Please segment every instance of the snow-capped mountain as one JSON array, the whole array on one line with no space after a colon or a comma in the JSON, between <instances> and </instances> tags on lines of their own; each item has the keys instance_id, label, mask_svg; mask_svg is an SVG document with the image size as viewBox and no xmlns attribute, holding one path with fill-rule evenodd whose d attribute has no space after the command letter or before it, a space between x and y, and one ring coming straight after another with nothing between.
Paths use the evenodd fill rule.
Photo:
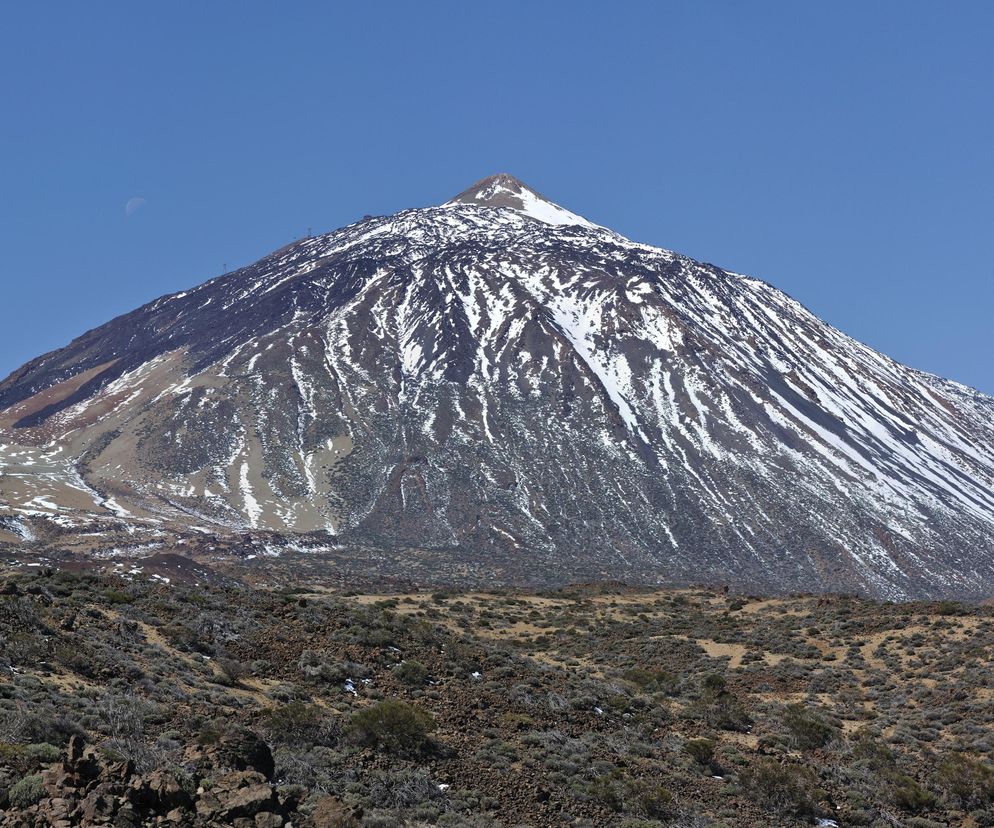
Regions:
<instances>
[{"instance_id":1,"label":"snow-capped mountain","mask_svg":"<svg viewBox=\"0 0 994 828\"><path fill-rule=\"evenodd\" d=\"M501 580L546 583L603 577L642 582L718 581L759 590L847 590L892 597L923 595L987 596L994 593L994 398L904 366L839 332L771 285L623 238L557 206L508 175L483 180L444 205L377 217L294 243L247 267L137 309L22 367L0 385L0 493L11 529L25 544L39 521L74 527L126 522L130 529L181 527L223 532L333 533L340 542L440 556L454 572L471 565Z\"/></svg>"}]
</instances>

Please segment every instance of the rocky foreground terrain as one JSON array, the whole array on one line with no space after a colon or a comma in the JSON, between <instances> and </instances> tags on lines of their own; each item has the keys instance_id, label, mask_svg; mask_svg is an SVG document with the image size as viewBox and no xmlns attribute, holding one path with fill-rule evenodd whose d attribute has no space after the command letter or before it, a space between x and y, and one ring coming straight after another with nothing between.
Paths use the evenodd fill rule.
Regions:
<instances>
[{"instance_id":1,"label":"rocky foreground terrain","mask_svg":"<svg viewBox=\"0 0 994 828\"><path fill-rule=\"evenodd\" d=\"M994 608L950 603L890 603L838 596L763 599L701 588L659 591L600 586L537 593L407 591L384 595L309 586L257 588L220 580L195 586L148 577L119 577L38 568L4 575L0 590L0 826L241 826L245 828L395 826L629 826L810 826L994 826L994 674Z\"/></svg>"}]
</instances>

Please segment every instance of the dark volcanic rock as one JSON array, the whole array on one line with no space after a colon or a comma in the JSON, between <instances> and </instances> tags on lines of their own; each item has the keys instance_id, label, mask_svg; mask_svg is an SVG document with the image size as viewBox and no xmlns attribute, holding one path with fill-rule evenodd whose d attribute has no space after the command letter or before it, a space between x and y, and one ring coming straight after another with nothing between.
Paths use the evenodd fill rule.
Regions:
<instances>
[{"instance_id":1,"label":"dark volcanic rock","mask_svg":"<svg viewBox=\"0 0 994 828\"><path fill-rule=\"evenodd\" d=\"M268 745L255 733L245 728L232 727L214 744L199 748L189 754L188 758L197 761L206 761L210 766L224 768L235 771L251 771L259 773L267 780L272 779L275 768L274 758Z\"/></svg>"},{"instance_id":2,"label":"dark volcanic rock","mask_svg":"<svg viewBox=\"0 0 994 828\"><path fill-rule=\"evenodd\" d=\"M210 789L204 789L196 776L189 782L201 792L194 795L170 772L160 769L143 776L136 773L131 762L112 762L101 756L94 748L85 746L79 737L73 737L63 760L41 772L44 794L38 803L21 809L9 808L0 816L0 826L49 825L59 828L80 825L113 825L117 828L144 825L196 825L205 828L238 825L244 820L258 828L278 828L295 815L278 800L275 790L263 774L253 770L232 771L218 776L216 767L206 764L203 771L211 776ZM254 744L249 752L258 757L264 752Z\"/></svg>"}]
</instances>

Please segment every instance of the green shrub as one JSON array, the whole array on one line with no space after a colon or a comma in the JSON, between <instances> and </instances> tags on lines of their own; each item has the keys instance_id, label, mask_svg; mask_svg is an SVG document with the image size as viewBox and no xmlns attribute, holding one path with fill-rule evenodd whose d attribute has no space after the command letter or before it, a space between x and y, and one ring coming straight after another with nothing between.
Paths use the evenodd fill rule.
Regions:
<instances>
[{"instance_id":1,"label":"green shrub","mask_svg":"<svg viewBox=\"0 0 994 828\"><path fill-rule=\"evenodd\" d=\"M935 614L942 616L947 616L964 614L964 608L962 604L954 601L941 601L935 607Z\"/></svg>"},{"instance_id":2,"label":"green shrub","mask_svg":"<svg viewBox=\"0 0 994 828\"><path fill-rule=\"evenodd\" d=\"M411 686L422 686L427 682L429 674L426 666L418 661L404 661L395 669L395 674L400 681Z\"/></svg>"},{"instance_id":3,"label":"green shrub","mask_svg":"<svg viewBox=\"0 0 994 828\"><path fill-rule=\"evenodd\" d=\"M8 799L11 806L22 809L35 804L44 796L45 791L41 775L32 775L23 778L13 785L8 792Z\"/></svg>"},{"instance_id":4,"label":"green shrub","mask_svg":"<svg viewBox=\"0 0 994 828\"><path fill-rule=\"evenodd\" d=\"M624 808L624 792L622 782L622 771L616 768L606 774L600 775L587 785L587 794L592 798L611 810L621 812Z\"/></svg>"},{"instance_id":5,"label":"green shrub","mask_svg":"<svg viewBox=\"0 0 994 828\"><path fill-rule=\"evenodd\" d=\"M912 777L898 773L893 773L888 776L891 792L891 797L895 805L910 813L917 813L933 808L936 804L937 800L935 796Z\"/></svg>"},{"instance_id":6,"label":"green shrub","mask_svg":"<svg viewBox=\"0 0 994 828\"><path fill-rule=\"evenodd\" d=\"M319 706L306 704L300 701L292 701L279 707L272 708L265 713L262 720L264 729L271 741L297 745L313 745L320 739L324 725L325 714Z\"/></svg>"},{"instance_id":7,"label":"green shrub","mask_svg":"<svg viewBox=\"0 0 994 828\"><path fill-rule=\"evenodd\" d=\"M817 792L817 779L810 769L796 765L784 765L769 759L760 759L740 773L740 783L745 794L759 805L780 813L791 813L799 816L812 813Z\"/></svg>"},{"instance_id":8,"label":"green shrub","mask_svg":"<svg viewBox=\"0 0 994 828\"><path fill-rule=\"evenodd\" d=\"M627 813L656 818L668 816L674 799L673 794L665 787L656 783L629 777L623 769L615 767L599 776L587 785L587 794L606 807L620 813Z\"/></svg>"},{"instance_id":9,"label":"green shrub","mask_svg":"<svg viewBox=\"0 0 994 828\"><path fill-rule=\"evenodd\" d=\"M724 730L744 732L753 722L742 702L730 691L726 689L725 681L720 675L710 675L704 679L702 697L688 707L687 714L702 721L711 728Z\"/></svg>"},{"instance_id":10,"label":"green shrub","mask_svg":"<svg viewBox=\"0 0 994 828\"><path fill-rule=\"evenodd\" d=\"M0 761L18 766L28 763L41 764L56 762L61 756L61 751L55 746L47 743L19 744L0 742Z\"/></svg>"},{"instance_id":11,"label":"green shrub","mask_svg":"<svg viewBox=\"0 0 994 828\"><path fill-rule=\"evenodd\" d=\"M864 730L857 733L852 746L852 752L853 758L870 769L876 771L892 769L896 766L896 757L893 751L885 745L881 744L870 732Z\"/></svg>"},{"instance_id":12,"label":"green shrub","mask_svg":"<svg viewBox=\"0 0 994 828\"><path fill-rule=\"evenodd\" d=\"M180 623L164 625L161 630L162 634L172 646L182 651L197 652L206 655L212 655L214 651L209 643L201 639L197 632Z\"/></svg>"},{"instance_id":13,"label":"green shrub","mask_svg":"<svg viewBox=\"0 0 994 828\"><path fill-rule=\"evenodd\" d=\"M963 807L971 807L982 808L994 803L994 768L990 765L959 754L954 754L943 759L938 768L935 780L944 795Z\"/></svg>"},{"instance_id":14,"label":"green shrub","mask_svg":"<svg viewBox=\"0 0 994 828\"><path fill-rule=\"evenodd\" d=\"M727 691L727 681L722 675L715 673L706 675L702 681L702 687L705 692L712 694L719 694Z\"/></svg>"},{"instance_id":15,"label":"green shrub","mask_svg":"<svg viewBox=\"0 0 994 828\"><path fill-rule=\"evenodd\" d=\"M225 657L220 657L213 661L218 670L217 679L219 682L227 686L235 686L250 675L251 671L248 667L237 660Z\"/></svg>"},{"instance_id":16,"label":"green shrub","mask_svg":"<svg viewBox=\"0 0 994 828\"><path fill-rule=\"evenodd\" d=\"M675 691L677 683L676 677L665 670L648 670L640 668L632 668L621 675L623 679L636 685L643 691L649 693L662 692L672 695Z\"/></svg>"},{"instance_id":17,"label":"green shrub","mask_svg":"<svg viewBox=\"0 0 994 828\"><path fill-rule=\"evenodd\" d=\"M684 751L700 765L709 766L714 758L715 744L714 740L703 738L689 740L684 746Z\"/></svg>"},{"instance_id":18,"label":"green shrub","mask_svg":"<svg viewBox=\"0 0 994 828\"><path fill-rule=\"evenodd\" d=\"M801 702L787 707L782 716L782 722L790 733L792 745L801 750L812 750L822 747L841 735L841 730L835 725L818 713L807 708Z\"/></svg>"},{"instance_id":19,"label":"green shrub","mask_svg":"<svg viewBox=\"0 0 994 828\"><path fill-rule=\"evenodd\" d=\"M512 730L524 730L535 726L535 720L530 716L526 714L512 712L508 712L501 715L500 720L501 725Z\"/></svg>"},{"instance_id":20,"label":"green shrub","mask_svg":"<svg viewBox=\"0 0 994 828\"><path fill-rule=\"evenodd\" d=\"M634 800L632 810L639 814L653 818L664 818L669 816L673 805L674 797L671 791L662 785L640 780L629 785L629 799Z\"/></svg>"},{"instance_id":21,"label":"green shrub","mask_svg":"<svg viewBox=\"0 0 994 828\"><path fill-rule=\"evenodd\" d=\"M110 604L129 604L134 603L135 599L134 596L119 590L109 590L104 593L105 601Z\"/></svg>"},{"instance_id":22,"label":"green shrub","mask_svg":"<svg viewBox=\"0 0 994 828\"><path fill-rule=\"evenodd\" d=\"M402 754L417 752L427 745L430 733L436 729L436 723L431 715L405 702L398 700L384 700L353 715L347 732L359 743L367 746L383 748L389 752Z\"/></svg>"},{"instance_id":23,"label":"green shrub","mask_svg":"<svg viewBox=\"0 0 994 828\"><path fill-rule=\"evenodd\" d=\"M27 745L45 743L58 746L66 745L72 735L82 735L82 731L78 723L64 715L54 713L48 709L30 709L26 711L15 711L6 710L0 711L0 732L8 743L18 743L18 750ZM0 681L0 689L4 686Z\"/></svg>"},{"instance_id":24,"label":"green shrub","mask_svg":"<svg viewBox=\"0 0 994 828\"><path fill-rule=\"evenodd\" d=\"M45 743L28 744L25 748L26 755L33 760L43 764L54 763L60 759L62 753L55 745Z\"/></svg>"}]
</instances>

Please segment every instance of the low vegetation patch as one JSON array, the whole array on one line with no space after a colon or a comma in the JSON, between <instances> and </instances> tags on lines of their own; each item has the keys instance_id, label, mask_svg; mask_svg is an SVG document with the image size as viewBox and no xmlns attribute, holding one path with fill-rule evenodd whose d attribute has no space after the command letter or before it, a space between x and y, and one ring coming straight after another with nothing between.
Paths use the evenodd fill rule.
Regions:
<instances>
[{"instance_id":1,"label":"low vegetation patch","mask_svg":"<svg viewBox=\"0 0 994 828\"><path fill-rule=\"evenodd\" d=\"M0 578L0 826L55 823L53 808L70 808L69 824L84 824L83 802L97 779L123 778L101 806L110 825L125 801L141 811L134 824L151 824L178 808L184 824L311 825L327 828L510 828L514 826L605 828L811 826L823 818L845 826L930 828L957 825L994 828L994 691L989 664L994 647L994 608L959 604L887 604L834 595L763 599L703 589L648 591L603 584L537 594L442 591L375 595L303 584L287 588L189 586L38 570ZM67 765L84 785L68 792L53 787Z\"/></svg>"},{"instance_id":2,"label":"low vegetation patch","mask_svg":"<svg viewBox=\"0 0 994 828\"><path fill-rule=\"evenodd\" d=\"M352 715L348 730L349 735L359 744L381 748L389 752L407 754L419 752L428 745L430 735L436 728L435 720L431 715L402 700L389 699L377 703Z\"/></svg>"}]
</instances>

